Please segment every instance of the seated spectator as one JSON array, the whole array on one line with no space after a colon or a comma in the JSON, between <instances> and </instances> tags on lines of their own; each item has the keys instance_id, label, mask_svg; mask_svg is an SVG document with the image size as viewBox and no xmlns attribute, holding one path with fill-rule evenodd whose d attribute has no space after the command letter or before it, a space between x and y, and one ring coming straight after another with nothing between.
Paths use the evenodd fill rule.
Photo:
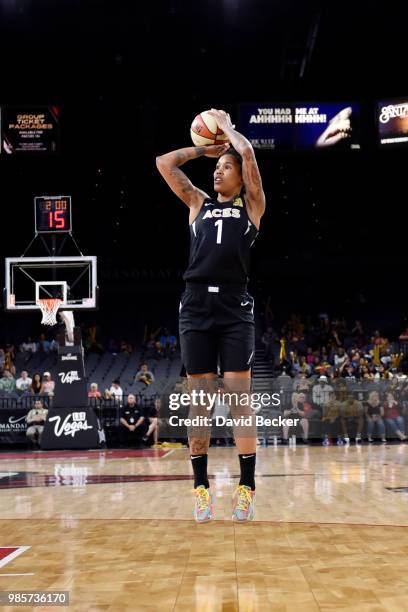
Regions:
<instances>
[{"instance_id":1,"label":"seated spectator","mask_svg":"<svg viewBox=\"0 0 408 612\"><path fill-rule=\"evenodd\" d=\"M303 392L307 394L309 393L310 389L310 381L307 376L306 372L302 371L300 371L298 375L295 378L293 382L293 391L299 392Z\"/></svg>"},{"instance_id":2,"label":"seated spectator","mask_svg":"<svg viewBox=\"0 0 408 612\"><path fill-rule=\"evenodd\" d=\"M8 370L9 370L13 377L15 377L16 371L14 364L15 356L15 350L13 345L9 344L7 344L5 348L4 357L4 368Z\"/></svg>"},{"instance_id":3,"label":"seated spectator","mask_svg":"<svg viewBox=\"0 0 408 612\"><path fill-rule=\"evenodd\" d=\"M328 384L328 379L326 375L321 375L318 380L318 384L313 387L312 395L313 399L313 403L321 407L329 402L330 395L333 391L333 387Z\"/></svg>"},{"instance_id":4,"label":"seated spectator","mask_svg":"<svg viewBox=\"0 0 408 612\"><path fill-rule=\"evenodd\" d=\"M178 342L176 336L170 333L167 336L167 349L169 354L172 355L175 351L177 347Z\"/></svg>"},{"instance_id":5,"label":"seated spectator","mask_svg":"<svg viewBox=\"0 0 408 612\"><path fill-rule=\"evenodd\" d=\"M104 350L102 345L99 340L100 333L100 329L96 321L93 321L89 327L83 329L84 344L85 350L89 352L94 352L100 354L102 354Z\"/></svg>"},{"instance_id":6,"label":"seated spectator","mask_svg":"<svg viewBox=\"0 0 408 612\"><path fill-rule=\"evenodd\" d=\"M308 347L307 350L306 358L306 362L311 368L314 364L315 360L315 356L314 356L312 347Z\"/></svg>"},{"instance_id":7,"label":"seated spectator","mask_svg":"<svg viewBox=\"0 0 408 612\"><path fill-rule=\"evenodd\" d=\"M47 371L43 373L43 394L53 398L54 395L55 383L52 379L51 377L51 373Z\"/></svg>"},{"instance_id":8,"label":"seated spectator","mask_svg":"<svg viewBox=\"0 0 408 612\"><path fill-rule=\"evenodd\" d=\"M330 437L337 437L337 444L343 444L340 426L340 403L336 400L334 392L329 394L328 401L322 405L322 432L324 439L323 444L328 446Z\"/></svg>"},{"instance_id":9,"label":"seated spectator","mask_svg":"<svg viewBox=\"0 0 408 612\"><path fill-rule=\"evenodd\" d=\"M39 352L43 352L48 353L50 349L50 343L46 338L45 334L41 334L39 338L37 349Z\"/></svg>"},{"instance_id":10,"label":"seated spectator","mask_svg":"<svg viewBox=\"0 0 408 612\"><path fill-rule=\"evenodd\" d=\"M30 390L33 395L43 395L44 393L44 389L42 380L42 376L38 373L35 373L32 379L32 384L31 382Z\"/></svg>"},{"instance_id":11,"label":"seated spectator","mask_svg":"<svg viewBox=\"0 0 408 612\"><path fill-rule=\"evenodd\" d=\"M344 441L349 444L350 440L349 431L351 428L356 430L355 439L356 443L361 442L364 421L363 417L364 415L364 411L362 403L352 396L348 396L347 389L339 390L339 395L338 395L340 406L340 419Z\"/></svg>"},{"instance_id":12,"label":"seated spectator","mask_svg":"<svg viewBox=\"0 0 408 612\"><path fill-rule=\"evenodd\" d=\"M276 334L273 329L270 325L263 334L261 340L261 341L264 346L264 359L267 361L274 362L274 343L276 339Z\"/></svg>"},{"instance_id":13,"label":"seated spectator","mask_svg":"<svg viewBox=\"0 0 408 612\"><path fill-rule=\"evenodd\" d=\"M125 442L133 441L138 438L143 439L145 438L149 428L149 426L146 422L141 406L138 403L134 394L128 394L127 404L122 409L120 422L124 429L125 433Z\"/></svg>"},{"instance_id":14,"label":"seated spectator","mask_svg":"<svg viewBox=\"0 0 408 612\"><path fill-rule=\"evenodd\" d=\"M15 392L16 390L16 382L12 374L8 369L4 369L3 372L2 376L0 379L0 391L2 391L7 394L11 394Z\"/></svg>"},{"instance_id":15,"label":"seated spectator","mask_svg":"<svg viewBox=\"0 0 408 612\"><path fill-rule=\"evenodd\" d=\"M142 364L140 369L137 373L134 379L138 382L142 382L147 386L154 382L155 380L153 373L148 369L148 365L146 364Z\"/></svg>"},{"instance_id":16,"label":"seated spectator","mask_svg":"<svg viewBox=\"0 0 408 612\"><path fill-rule=\"evenodd\" d=\"M380 402L379 394L376 390L369 393L369 395L365 407L365 411L367 422L367 426L368 442L373 442L372 434L376 426L380 434L382 443L386 443L385 432L385 427L383 419L384 413L384 409Z\"/></svg>"},{"instance_id":17,"label":"seated spectator","mask_svg":"<svg viewBox=\"0 0 408 612\"><path fill-rule=\"evenodd\" d=\"M359 369L359 378L363 379L364 380L370 380L370 381L374 380L374 374L367 365L361 365Z\"/></svg>"},{"instance_id":18,"label":"seated spectator","mask_svg":"<svg viewBox=\"0 0 408 612\"><path fill-rule=\"evenodd\" d=\"M340 375L347 381L350 382L356 382L356 372L353 366L350 363L345 366Z\"/></svg>"},{"instance_id":19,"label":"seated spectator","mask_svg":"<svg viewBox=\"0 0 408 612\"><path fill-rule=\"evenodd\" d=\"M298 392L298 396L297 400L298 404L298 408L305 413L305 417L310 420L313 419L320 418L321 414L320 410L313 408L311 403L308 402L305 392Z\"/></svg>"},{"instance_id":20,"label":"seated spectator","mask_svg":"<svg viewBox=\"0 0 408 612\"><path fill-rule=\"evenodd\" d=\"M118 341L115 339L111 338L108 343L108 347L107 350L114 355L116 355L119 351L120 347Z\"/></svg>"},{"instance_id":21,"label":"seated spectator","mask_svg":"<svg viewBox=\"0 0 408 612\"><path fill-rule=\"evenodd\" d=\"M292 397L292 404L291 408L283 411L284 418L293 419L299 418L300 422L303 432L303 440L307 445L308 441L309 423L306 417L306 412L301 409L305 407L298 402L298 394L293 392ZM289 425L283 425L282 428L283 435L282 442L284 444L288 443Z\"/></svg>"},{"instance_id":22,"label":"seated spectator","mask_svg":"<svg viewBox=\"0 0 408 612\"><path fill-rule=\"evenodd\" d=\"M123 391L121 387L120 386L120 381L119 379L115 379L114 381L113 379L111 386L109 390L107 388L105 391L105 398L108 399L113 399L121 403L123 399Z\"/></svg>"},{"instance_id":23,"label":"seated spectator","mask_svg":"<svg viewBox=\"0 0 408 612\"><path fill-rule=\"evenodd\" d=\"M34 407L30 410L26 417L27 426L27 430L26 435L31 440L34 445L40 446L41 438L43 432L46 419L47 418L48 410L44 408L41 400L37 399L34 403Z\"/></svg>"},{"instance_id":24,"label":"seated spectator","mask_svg":"<svg viewBox=\"0 0 408 612\"><path fill-rule=\"evenodd\" d=\"M50 351L58 351L59 344L57 340L55 339L51 340L49 350Z\"/></svg>"},{"instance_id":25,"label":"seated spectator","mask_svg":"<svg viewBox=\"0 0 408 612\"><path fill-rule=\"evenodd\" d=\"M28 372L25 370L23 370L19 379L17 379L16 383L16 387L17 391L21 394L26 393L30 391L30 387L32 383L32 379L28 376Z\"/></svg>"},{"instance_id":26,"label":"seated spectator","mask_svg":"<svg viewBox=\"0 0 408 612\"><path fill-rule=\"evenodd\" d=\"M402 441L406 440L405 429L405 423L398 404L392 392L388 392L386 395L386 399L384 405L384 415L386 422L392 430L398 437Z\"/></svg>"},{"instance_id":27,"label":"seated spectator","mask_svg":"<svg viewBox=\"0 0 408 612\"><path fill-rule=\"evenodd\" d=\"M90 389L88 392L88 398L91 398L100 399L102 396L101 392L98 389L98 384L96 383L91 383L90 388Z\"/></svg>"},{"instance_id":28,"label":"seated spectator","mask_svg":"<svg viewBox=\"0 0 408 612\"><path fill-rule=\"evenodd\" d=\"M122 340L120 344L120 352L125 353L128 355L129 355L132 353L133 349L132 345L126 341L124 340Z\"/></svg>"},{"instance_id":29,"label":"seated spectator","mask_svg":"<svg viewBox=\"0 0 408 612\"><path fill-rule=\"evenodd\" d=\"M156 398L153 406L147 408L145 420L148 425L148 429L146 433L143 437L143 441L147 442L151 434L153 434L154 445L155 447L159 446L158 441L158 418L160 413L161 403L161 398Z\"/></svg>"},{"instance_id":30,"label":"seated spectator","mask_svg":"<svg viewBox=\"0 0 408 612\"><path fill-rule=\"evenodd\" d=\"M154 359L160 359L165 356L165 348L160 341L161 340L156 340L155 342L153 356Z\"/></svg>"},{"instance_id":31,"label":"seated spectator","mask_svg":"<svg viewBox=\"0 0 408 612\"><path fill-rule=\"evenodd\" d=\"M37 350L37 344L33 341L32 341L31 337L28 337L27 340L22 343L19 348L21 352L29 353L34 354Z\"/></svg>"}]
</instances>

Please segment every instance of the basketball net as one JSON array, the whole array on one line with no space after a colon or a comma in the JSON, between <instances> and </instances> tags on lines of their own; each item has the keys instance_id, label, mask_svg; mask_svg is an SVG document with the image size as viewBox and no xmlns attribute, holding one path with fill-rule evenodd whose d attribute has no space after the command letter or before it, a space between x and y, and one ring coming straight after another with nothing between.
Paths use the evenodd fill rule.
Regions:
<instances>
[{"instance_id":1,"label":"basketball net","mask_svg":"<svg viewBox=\"0 0 408 612\"><path fill-rule=\"evenodd\" d=\"M48 298L46 299L41 299L37 300L37 304L41 310L42 314L42 319L41 323L45 325L55 325L57 322L56 318L57 312L62 300L55 298Z\"/></svg>"}]
</instances>

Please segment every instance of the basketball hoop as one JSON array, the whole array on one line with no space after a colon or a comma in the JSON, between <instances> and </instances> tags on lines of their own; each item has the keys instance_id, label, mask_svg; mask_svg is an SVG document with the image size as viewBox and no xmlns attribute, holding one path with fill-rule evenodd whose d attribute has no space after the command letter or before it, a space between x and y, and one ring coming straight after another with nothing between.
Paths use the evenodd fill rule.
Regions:
<instances>
[{"instance_id":1,"label":"basketball hoop","mask_svg":"<svg viewBox=\"0 0 408 612\"><path fill-rule=\"evenodd\" d=\"M58 309L63 300L55 298L48 298L46 299L38 299L37 304L41 310L42 314L42 324L52 326L57 323L56 315L57 316Z\"/></svg>"}]
</instances>

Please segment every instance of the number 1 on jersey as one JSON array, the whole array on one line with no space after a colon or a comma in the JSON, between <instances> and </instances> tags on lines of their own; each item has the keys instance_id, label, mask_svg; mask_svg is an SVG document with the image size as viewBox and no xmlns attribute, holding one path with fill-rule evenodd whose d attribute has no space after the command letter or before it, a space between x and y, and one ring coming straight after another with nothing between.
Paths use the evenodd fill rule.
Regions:
<instances>
[{"instance_id":1,"label":"number 1 on jersey","mask_svg":"<svg viewBox=\"0 0 408 612\"><path fill-rule=\"evenodd\" d=\"M221 244L222 236L222 227L223 221L224 220L220 219L215 222L215 226L218 226L217 231L217 238L216 242L217 244Z\"/></svg>"}]
</instances>

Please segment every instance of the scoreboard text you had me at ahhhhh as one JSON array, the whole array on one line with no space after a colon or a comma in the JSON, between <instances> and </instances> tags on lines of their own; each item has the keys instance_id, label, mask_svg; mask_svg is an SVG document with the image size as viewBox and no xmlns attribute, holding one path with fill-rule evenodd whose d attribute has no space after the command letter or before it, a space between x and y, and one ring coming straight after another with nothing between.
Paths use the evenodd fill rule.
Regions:
<instances>
[{"instance_id":1,"label":"scoreboard text you had me at ahhhhh","mask_svg":"<svg viewBox=\"0 0 408 612\"><path fill-rule=\"evenodd\" d=\"M320 123L324 124L327 123L327 114L323 113L319 113L319 107L311 107L307 108L303 107L296 108L286 107L275 107L271 108L258 108L258 114L252 114L249 119L249 124L258 124L262 123L269 124L285 123L289 124L296 123Z\"/></svg>"}]
</instances>

